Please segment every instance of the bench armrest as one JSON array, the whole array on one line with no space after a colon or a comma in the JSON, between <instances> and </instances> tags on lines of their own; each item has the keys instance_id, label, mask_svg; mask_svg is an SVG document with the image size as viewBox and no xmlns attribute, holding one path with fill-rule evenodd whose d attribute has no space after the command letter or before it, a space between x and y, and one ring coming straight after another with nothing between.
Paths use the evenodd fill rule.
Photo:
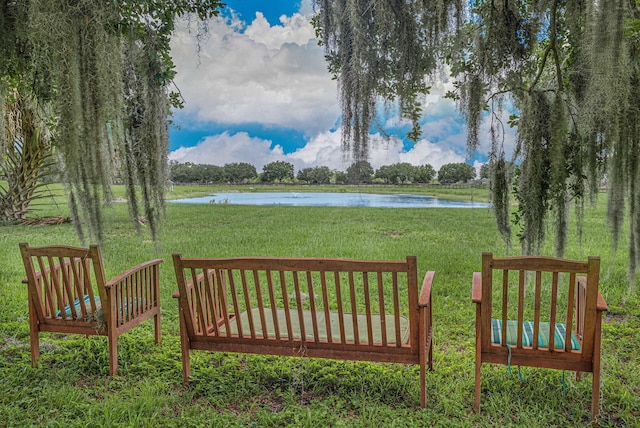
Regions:
<instances>
[{"instance_id":1,"label":"bench armrest","mask_svg":"<svg viewBox=\"0 0 640 428\"><path fill-rule=\"evenodd\" d=\"M475 303L482 303L482 276L480 272L473 272L472 289L472 301Z\"/></svg>"},{"instance_id":2,"label":"bench armrest","mask_svg":"<svg viewBox=\"0 0 640 428\"><path fill-rule=\"evenodd\" d=\"M432 284L435 273L434 271L428 271L425 276L423 282L418 304L419 308L430 306Z\"/></svg>"},{"instance_id":3,"label":"bench armrest","mask_svg":"<svg viewBox=\"0 0 640 428\"><path fill-rule=\"evenodd\" d=\"M579 295L582 300L579 299L578 304L584 307L584 300L583 300L586 296L586 284L587 278L583 276L577 276L577 283L579 287L580 287L582 291ZM599 291L598 294L596 310L600 312L608 310L608 306L607 306L606 302Z\"/></svg>"},{"instance_id":4,"label":"bench armrest","mask_svg":"<svg viewBox=\"0 0 640 428\"><path fill-rule=\"evenodd\" d=\"M599 312L608 310L608 307L602 295L598 291L597 310Z\"/></svg>"},{"instance_id":5,"label":"bench armrest","mask_svg":"<svg viewBox=\"0 0 640 428\"><path fill-rule=\"evenodd\" d=\"M164 261L161 259L153 260L141 263L125 271L112 279L105 284L105 288L109 289L128 278L132 277L136 273L149 267L154 265L158 265Z\"/></svg>"}]
</instances>

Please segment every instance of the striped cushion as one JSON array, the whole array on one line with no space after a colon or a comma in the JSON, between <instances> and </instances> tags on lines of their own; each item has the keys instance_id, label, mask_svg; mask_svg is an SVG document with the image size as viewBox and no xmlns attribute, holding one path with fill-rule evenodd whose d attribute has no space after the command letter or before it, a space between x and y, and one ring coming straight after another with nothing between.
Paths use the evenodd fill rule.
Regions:
<instances>
[{"instance_id":1,"label":"striped cushion","mask_svg":"<svg viewBox=\"0 0 640 428\"><path fill-rule=\"evenodd\" d=\"M554 349L564 349L565 345L566 329L566 324L557 323L555 324L554 345ZM549 342L550 322L539 322L538 348L548 348ZM534 326L534 322L525 321L523 324L523 330L522 345L529 347L533 345ZM517 345L517 321L513 320L507 320L507 345ZM501 344L502 334L502 320L492 319L492 344ZM570 350L580 350L580 341L572 331L571 338Z\"/></svg>"},{"instance_id":2,"label":"striped cushion","mask_svg":"<svg viewBox=\"0 0 640 428\"><path fill-rule=\"evenodd\" d=\"M75 310L76 314L80 317L82 317L80 299L75 299L73 303ZM90 301L91 297L88 295L84 295L83 300L84 305L88 312L91 312L91 308ZM66 305L64 309L65 316L68 318L72 318L72 310L71 305ZM59 310L56 313L56 317L61 317L63 312ZM100 303L97 297L95 301L97 307L100 307Z\"/></svg>"}]
</instances>

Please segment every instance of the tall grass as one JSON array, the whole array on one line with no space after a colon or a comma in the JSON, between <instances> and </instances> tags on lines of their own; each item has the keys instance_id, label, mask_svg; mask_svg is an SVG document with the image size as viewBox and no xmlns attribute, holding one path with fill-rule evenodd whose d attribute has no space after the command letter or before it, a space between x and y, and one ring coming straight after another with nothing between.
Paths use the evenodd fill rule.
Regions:
<instances>
[{"instance_id":1,"label":"tall grass","mask_svg":"<svg viewBox=\"0 0 640 428\"><path fill-rule=\"evenodd\" d=\"M30 367L27 296L17 242L26 241L32 245L61 244L80 245L70 224L32 227L12 225L0 226L0 425L103 426L483 426L566 426L587 424L591 399L591 375L585 374L579 382L566 372L567 392L564 396L561 371L522 368L523 384L503 366L484 366L482 382L482 413L473 415L473 386L475 314L470 292L472 272L480 269L481 251L493 251L495 255L517 254L517 248L506 249L497 232L492 213L486 209L410 209L306 207L256 207L218 204L206 205L169 205L159 247L147 237L134 235L124 204L115 204L106 211L107 228L102 250L108 277L136 263L159 256L166 260L161 267L161 287L163 344L155 345L150 322L144 324L119 338L119 377L109 378L106 338L42 334L42 358L38 369ZM187 257L261 256L336 257L363 259L403 259L408 255L417 255L420 276L428 270L436 270L433 292L435 349L435 371L427 375L427 409L419 409L418 366L200 352L192 353L192 381L186 390L181 385L177 303L170 297L177 288L170 256L175 251ZM613 254L604 221L604 207L587 210L581 246L573 234L567 253L568 258L602 257L601 290L610 308L603 325L602 416L599 423L605 426L632 426L640 415L640 357L637 351L640 338L640 298L629 291L624 250ZM66 204L42 207L45 215L65 214ZM544 250L551 255L552 244Z\"/></svg>"}]
</instances>

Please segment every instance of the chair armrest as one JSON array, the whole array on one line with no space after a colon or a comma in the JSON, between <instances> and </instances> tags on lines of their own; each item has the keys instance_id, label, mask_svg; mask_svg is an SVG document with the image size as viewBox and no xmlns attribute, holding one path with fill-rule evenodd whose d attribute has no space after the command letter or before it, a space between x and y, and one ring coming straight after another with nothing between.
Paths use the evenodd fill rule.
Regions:
<instances>
[{"instance_id":1,"label":"chair armrest","mask_svg":"<svg viewBox=\"0 0 640 428\"><path fill-rule=\"evenodd\" d=\"M428 271L425 276L423 282L419 298L418 307L420 308L429 306L431 298L431 294L432 284L435 273L434 271Z\"/></svg>"},{"instance_id":2,"label":"chair armrest","mask_svg":"<svg viewBox=\"0 0 640 428\"><path fill-rule=\"evenodd\" d=\"M181 292L177 291L173 293L172 297L178 299L180 297L180 293Z\"/></svg>"},{"instance_id":3,"label":"chair armrest","mask_svg":"<svg viewBox=\"0 0 640 428\"><path fill-rule=\"evenodd\" d=\"M164 261L161 259L152 260L145 262L141 263L125 271L112 279L105 284L105 288L109 289L110 288L135 274L136 273L149 267L154 265L158 265Z\"/></svg>"},{"instance_id":4,"label":"chair armrest","mask_svg":"<svg viewBox=\"0 0 640 428\"><path fill-rule=\"evenodd\" d=\"M472 289L472 301L475 303L482 303L482 277L480 272L473 272Z\"/></svg>"}]
</instances>

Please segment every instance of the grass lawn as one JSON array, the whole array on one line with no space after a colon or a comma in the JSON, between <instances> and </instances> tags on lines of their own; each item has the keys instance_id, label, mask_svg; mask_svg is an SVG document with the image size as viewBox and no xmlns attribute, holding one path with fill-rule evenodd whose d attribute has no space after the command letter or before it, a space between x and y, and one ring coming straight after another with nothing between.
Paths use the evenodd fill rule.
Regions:
<instances>
[{"instance_id":1,"label":"grass lawn","mask_svg":"<svg viewBox=\"0 0 640 428\"><path fill-rule=\"evenodd\" d=\"M579 426L589 422L591 395L591 374L584 374L579 382L567 371L565 396L561 371L522 368L523 383L504 366L483 365L481 414L473 414L475 308L471 301L471 273L479 270L482 250L502 256L508 253L495 227L492 211L485 209L417 209L241 206L220 204L200 205L168 204L161 241L157 247L147 236L137 236L130 225L125 204L114 204L106 210L106 239L101 248L108 277L138 262L161 256L162 344L155 345L150 321L119 338L119 377L109 378L106 338L41 334L42 359L39 368L31 368L26 287L21 282L24 272L17 245L24 240L32 245L80 244L71 225L40 226L0 225L0 426L330 426ZM418 366L199 352L192 353L192 380L188 389L182 388L177 303L170 297L177 288L170 257L175 251L187 257L242 256L338 257L364 259L403 259L408 255L418 256L419 277L429 270L436 270L433 292L434 318L434 372L427 374L427 409L419 409ZM618 253L612 253L605 221L604 197L599 206L586 211L581 246L573 233L566 257L581 259L593 254L601 256L601 291L610 307L603 324L601 426L634 426L640 419L640 294L631 288L627 279L627 241L621 242ZM175 187L169 197L201 196L227 187ZM43 215L67 214L66 203L56 196L40 209ZM406 187L399 191L435 194L431 189ZM486 198L486 191L475 189L477 199ZM544 253L553 253L551 242Z\"/></svg>"}]
</instances>

